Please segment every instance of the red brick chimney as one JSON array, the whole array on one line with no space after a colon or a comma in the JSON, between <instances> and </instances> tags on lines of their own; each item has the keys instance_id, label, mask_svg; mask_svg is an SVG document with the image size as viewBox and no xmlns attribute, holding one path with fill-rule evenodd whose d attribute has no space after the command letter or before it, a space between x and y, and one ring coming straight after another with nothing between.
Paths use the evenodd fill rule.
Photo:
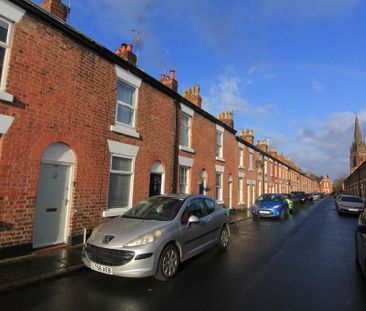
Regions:
<instances>
[{"instance_id":1,"label":"red brick chimney","mask_svg":"<svg viewBox=\"0 0 366 311\"><path fill-rule=\"evenodd\" d=\"M200 95L200 87L199 85L195 85L183 91L183 97L190 101L191 102L195 105L201 108L202 100L201 96Z\"/></svg>"},{"instance_id":2,"label":"red brick chimney","mask_svg":"<svg viewBox=\"0 0 366 311\"><path fill-rule=\"evenodd\" d=\"M132 52L133 46L130 44L122 43L120 48L116 50L116 52L115 53L123 59L133 65L136 66L137 60L137 56Z\"/></svg>"},{"instance_id":3,"label":"red brick chimney","mask_svg":"<svg viewBox=\"0 0 366 311\"><path fill-rule=\"evenodd\" d=\"M162 74L161 75L160 82L162 83L174 91L177 92L178 88L178 83L175 79L175 72L174 70L170 70L170 74L168 78L164 73Z\"/></svg>"},{"instance_id":4,"label":"red brick chimney","mask_svg":"<svg viewBox=\"0 0 366 311\"><path fill-rule=\"evenodd\" d=\"M61 0L44 0L40 5L40 7L47 11L56 17L64 21L66 21L67 16L68 14L68 10L66 6L66 5L63 4Z\"/></svg>"},{"instance_id":5,"label":"red brick chimney","mask_svg":"<svg viewBox=\"0 0 366 311\"><path fill-rule=\"evenodd\" d=\"M265 138L265 140L261 140L257 141L257 142L256 146L265 152L268 152L268 142Z\"/></svg>"},{"instance_id":6,"label":"red brick chimney","mask_svg":"<svg viewBox=\"0 0 366 311\"><path fill-rule=\"evenodd\" d=\"M224 112L219 114L218 119L227 125L232 128L234 128L233 112Z\"/></svg>"},{"instance_id":7,"label":"red brick chimney","mask_svg":"<svg viewBox=\"0 0 366 311\"><path fill-rule=\"evenodd\" d=\"M249 129L245 129L247 130L242 130L240 136L242 139L250 143L251 144L255 143L254 142L254 135L253 130Z\"/></svg>"}]
</instances>

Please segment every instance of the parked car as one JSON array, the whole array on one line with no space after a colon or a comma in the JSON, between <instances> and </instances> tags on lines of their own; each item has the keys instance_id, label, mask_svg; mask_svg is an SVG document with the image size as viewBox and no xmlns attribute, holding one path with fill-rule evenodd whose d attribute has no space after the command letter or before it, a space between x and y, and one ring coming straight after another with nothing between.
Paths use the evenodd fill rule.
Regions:
<instances>
[{"instance_id":1,"label":"parked car","mask_svg":"<svg viewBox=\"0 0 366 311\"><path fill-rule=\"evenodd\" d=\"M292 195L298 199L298 201L301 205L305 205L309 203L310 203L308 195L305 192L301 191L295 191L290 193L292 194Z\"/></svg>"},{"instance_id":2,"label":"parked car","mask_svg":"<svg viewBox=\"0 0 366 311\"><path fill-rule=\"evenodd\" d=\"M289 215L289 209L288 204L284 195L280 194L262 194L255 202L252 208L252 213L254 220L258 217L276 217L282 219Z\"/></svg>"},{"instance_id":3,"label":"parked car","mask_svg":"<svg viewBox=\"0 0 366 311\"><path fill-rule=\"evenodd\" d=\"M158 279L164 281L172 278L176 275L180 263L202 252L210 247L215 246L220 250L224 250L229 246L230 234L228 219L225 213L212 198L202 195L162 195L143 200L126 212L123 216L117 217L95 228L85 245L83 261L86 266L101 273L127 277L144 277L153 275Z\"/></svg>"},{"instance_id":4,"label":"parked car","mask_svg":"<svg viewBox=\"0 0 366 311\"><path fill-rule=\"evenodd\" d=\"M319 192L313 192L311 195L314 201L318 200L322 198L323 198L323 194Z\"/></svg>"},{"instance_id":5,"label":"parked car","mask_svg":"<svg viewBox=\"0 0 366 311\"><path fill-rule=\"evenodd\" d=\"M363 210L359 217L355 235L356 245L356 257L357 263L358 263L365 278L366 278L366 209L363 209Z\"/></svg>"},{"instance_id":6,"label":"parked car","mask_svg":"<svg viewBox=\"0 0 366 311\"><path fill-rule=\"evenodd\" d=\"M285 198L287 202L290 214L291 213L293 213L298 204L298 200L293 195L289 194L282 194Z\"/></svg>"},{"instance_id":7,"label":"parked car","mask_svg":"<svg viewBox=\"0 0 366 311\"><path fill-rule=\"evenodd\" d=\"M339 214L344 213L360 213L363 209L365 206L365 204L361 197L349 195L341 195L337 201L336 202L337 211Z\"/></svg>"}]
</instances>

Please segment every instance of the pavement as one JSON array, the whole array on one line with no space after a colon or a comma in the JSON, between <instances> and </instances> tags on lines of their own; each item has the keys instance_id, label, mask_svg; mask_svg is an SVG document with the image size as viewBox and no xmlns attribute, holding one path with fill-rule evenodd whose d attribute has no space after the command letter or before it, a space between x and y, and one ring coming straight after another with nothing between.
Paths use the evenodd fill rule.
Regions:
<instances>
[{"instance_id":1,"label":"pavement","mask_svg":"<svg viewBox=\"0 0 366 311\"><path fill-rule=\"evenodd\" d=\"M39 282L48 279L64 275L68 273L82 269L84 267L81 256L83 244L72 246L60 246L46 249L34 252L30 255L2 260L0 262L0 292L8 291ZM242 209L238 210L230 210L230 225L250 218L251 216L250 211L246 209Z\"/></svg>"}]
</instances>

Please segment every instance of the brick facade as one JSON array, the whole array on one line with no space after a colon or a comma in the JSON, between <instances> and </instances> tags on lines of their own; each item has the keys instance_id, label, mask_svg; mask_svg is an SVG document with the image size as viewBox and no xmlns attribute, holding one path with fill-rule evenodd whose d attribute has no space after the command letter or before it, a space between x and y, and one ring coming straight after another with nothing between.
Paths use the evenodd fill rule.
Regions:
<instances>
[{"instance_id":1,"label":"brick facade","mask_svg":"<svg viewBox=\"0 0 366 311\"><path fill-rule=\"evenodd\" d=\"M222 173L222 203L230 208L250 207L255 197L271 185L271 191L305 190L310 192L317 190L317 184L300 171L295 164L271 151L268 145L265 150L254 145L252 131L246 131L240 138L233 128L232 115L225 113L216 118L202 110L199 91L187 92L185 98L176 93L178 86L173 70L168 78L164 76L159 82L136 67L131 46L123 46L115 54L96 44L88 38L76 32L60 20L53 18L28 1L12 0L0 0L0 4L12 3L25 13L14 25L7 57L5 82L0 92L0 129L4 128L0 134L0 253L12 254L8 249L17 248L32 249L40 171L45 151L51 144L62 144L71 150L75 156L72 172L66 227L66 243L80 241L84 229L90 229L117 210L108 209L108 194L110 190L111 160L117 149L128 149L134 151L131 179L131 201L127 207L149 196L150 192L152 167L159 167L163 182L161 192L166 194L180 191L180 166L189 166L188 188L190 193L199 193L202 176L206 178L205 192L212 197L217 196L216 180L217 172ZM117 82L126 78L138 82L134 124L132 128L118 125L116 120ZM190 116L190 146L181 148L181 127L183 114ZM222 157L216 157L217 130L222 132ZM239 198L239 178L243 178L242 203ZM243 166L239 167L239 149L243 149ZM267 164L266 174L261 164L264 160ZM11 125L5 125L10 117ZM8 13L0 11L0 16Z\"/></svg>"}]
</instances>

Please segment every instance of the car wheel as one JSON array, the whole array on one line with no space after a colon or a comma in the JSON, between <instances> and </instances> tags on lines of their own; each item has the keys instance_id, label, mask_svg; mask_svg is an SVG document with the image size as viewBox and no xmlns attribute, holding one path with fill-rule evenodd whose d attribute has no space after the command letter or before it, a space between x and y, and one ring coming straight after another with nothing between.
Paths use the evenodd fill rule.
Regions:
<instances>
[{"instance_id":1,"label":"car wheel","mask_svg":"<svg viewBox=\"0 0 366 311\"><path fill-rule=\"evenodd\" d=\"M180 262L180 260L179 251L175 245L169 244L164 249L160 257L158 265L157 273L155 274L155 278L161 281L166 281L174 277L177 273Z\"/></svg>"},{"instance_id":2,"label":"car wheel","mask_svg":"<svg viewBox=\"0 0 366 311\"><path fill-rule=\"evenodd\" d=\"M227 227L225 226L224 226L221 231L218 244L217 245L218 250L221 251L225 251L227 248L229 244L230 238L230 233Z\"/></svg>"}]
</instances>

